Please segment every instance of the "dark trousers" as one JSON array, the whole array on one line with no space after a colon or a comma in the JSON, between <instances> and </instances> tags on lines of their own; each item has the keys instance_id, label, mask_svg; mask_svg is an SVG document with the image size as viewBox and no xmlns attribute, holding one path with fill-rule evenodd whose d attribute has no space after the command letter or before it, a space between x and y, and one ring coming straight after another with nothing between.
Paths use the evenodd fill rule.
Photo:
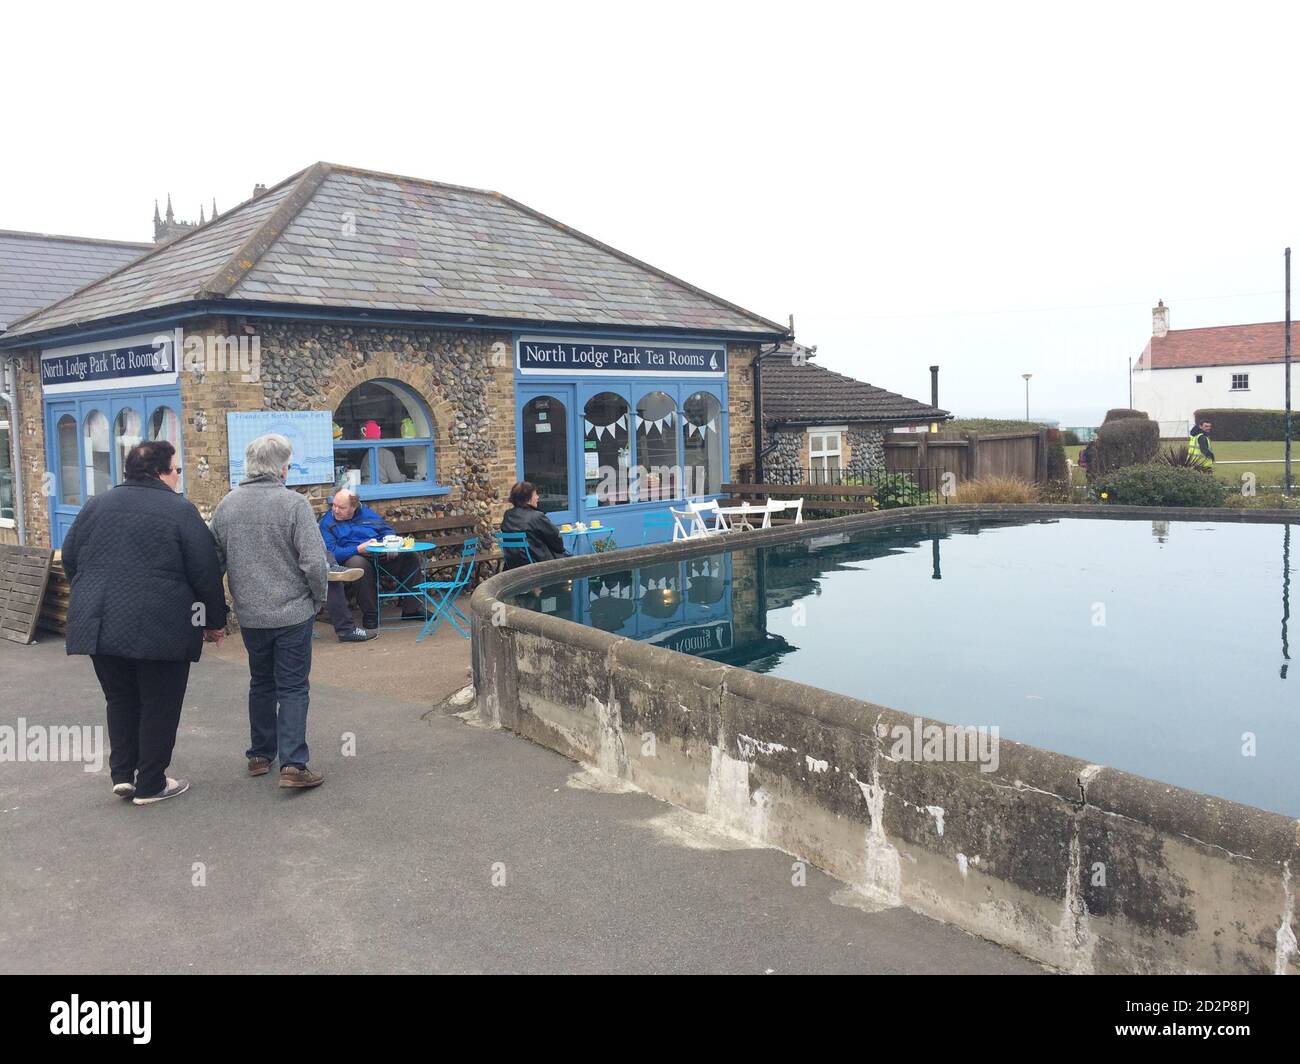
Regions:
<instances>
[{"instance_id":1,"label":"dark trousers","mask_svg":"<svg viewBox=\"0 0 1300 1064\"><path fill-rule=\"evenodd\" d=\"M281 768L307 765L309 758L306 729L309 700L309 675L311 666L313 617L296 625L266 629L241 628L241 634L248 653L250 684L248 701L251 741L246 757L279 758Z\"/></svg>"},{"instance_id":2,"label":"dark trousers","mask_svg":"<svg viewBox=\"0 0 1300 1064\"><path fill-rule=\"evenodd\" d=\"M110 742L110 770L113 783L134 783L138 797L149 797L166 789L165 774L172 755L191 663L187 661L152 661L92 654L91 660L107 702L107 724Z\"/></svg>"},{"instance_id":3,"label":"dark trousers","mask_svg":"<svg viewBox=\"0 0 1300 1064\"><path fill-rule=\"evenodd\" d=\"M361 612L363 626L372 629L377 627L379 609L374 565L364 555L353 555L343 564L349 568L363 569L364 576L352 583ZM355 626L347 602L346 589L349 585L341 582L330 582L327 598L327 606L331 621L338 635L350 632ZM419 564L413 554L385 556L383 563L385 570L413 586L412 578L417 574ZM407 615L421 615L421 605L413 599L403 599L403 613Z\"/></svg>"}]
</instances>

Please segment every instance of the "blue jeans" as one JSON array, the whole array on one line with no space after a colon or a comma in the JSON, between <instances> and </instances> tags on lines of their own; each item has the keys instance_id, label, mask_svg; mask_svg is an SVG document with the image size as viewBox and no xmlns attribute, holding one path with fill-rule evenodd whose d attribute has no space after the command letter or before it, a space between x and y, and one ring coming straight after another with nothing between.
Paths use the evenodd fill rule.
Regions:
<instances>
[{"instance_id":1,"label":"blue jeans","mask_svg":"<svg viewBox=\"0 0 1300 1064\"><path fill-rule=\"evenodd\" d=\"M309 701L309 674L311 665L313 617L297 625L270 629L240 629L247 650L250 671L249 712L251 743L246 756L275 760L278 754L281 769L293 766L305 767L309 759L306 730Z\"/></svg>"}]
</instances>

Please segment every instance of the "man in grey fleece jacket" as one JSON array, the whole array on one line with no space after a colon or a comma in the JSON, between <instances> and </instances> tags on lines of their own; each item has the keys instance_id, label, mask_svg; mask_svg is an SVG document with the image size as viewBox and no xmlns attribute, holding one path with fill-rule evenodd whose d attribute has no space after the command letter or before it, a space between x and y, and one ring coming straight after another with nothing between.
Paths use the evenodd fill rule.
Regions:
<instances>
[{"instance_id":1,"label":"man in grey fleece jacket","mask_svg":"<svg viewBox=\"0 0 1300 1064\"><path fill-rule=\"evenodd\" d=\"M308 768L309 753L306 737L313 626L317 611L327 598L328 560L312 508L305 497L285 486L292 446L285 437L269 433L250 442L245 455L246 478L219 503L211 523L247 651L250 671L249 710L251 741L247 754L249 776L266 775L278 755L281 787L305 788L319 786L324 777Z\"/></svg>"}]
</instances>

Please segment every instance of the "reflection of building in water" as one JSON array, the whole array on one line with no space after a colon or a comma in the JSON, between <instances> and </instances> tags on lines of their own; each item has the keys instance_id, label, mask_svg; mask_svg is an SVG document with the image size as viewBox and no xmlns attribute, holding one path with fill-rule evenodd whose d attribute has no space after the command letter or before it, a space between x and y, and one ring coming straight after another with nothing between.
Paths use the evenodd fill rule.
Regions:
<instances>
[{"instance_id":1,"label":"reflection of building in water","mask_svg":"<svg viewBox=\"0 0 1300 1064\"><path fill-rule=\"evenodd\" d=\"M981 527L1026 524L1017 520L926 524L825 535L762 549L709 554L564 581L521 593L512 600L516 605L714 661L760 672L771 671L786 654L796 649L783 635L769 630L769 614L820 594L822 578L832 572L860 569L863 562L916 549L929 540L933 559L930 576L937 579L939 541L955 533L977 533Z\"/></svg>"}]
</instances>

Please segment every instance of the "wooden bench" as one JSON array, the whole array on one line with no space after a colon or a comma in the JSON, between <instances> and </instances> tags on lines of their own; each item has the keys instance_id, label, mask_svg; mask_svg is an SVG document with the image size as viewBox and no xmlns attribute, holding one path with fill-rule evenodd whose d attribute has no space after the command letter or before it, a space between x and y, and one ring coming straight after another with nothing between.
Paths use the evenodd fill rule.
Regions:
<instances>
[{"instance_id":1,"label":"wooden bench","mask_svg":"<svg viewBox=\"0 0 1300 1064\"><path fill-rule=\"evenodd\" d=\"M724 483L721 490L729 499L719 499L720 505L737 505L764 501L768 498L783 500L804 499L803 511L827 511L839 513L855 513L868 512L874 509L874 487L869 485L799 484L764 484ZM794 519L774 517L773 524L785 523Z\"/></svg>"},{"instance_id":2,"label":"wooden bench","mask_svg":"<svg viewBox=\"0 0 1300 1064\"><path fill-rule=\"evenodd\" d=\"M402 535L411 535L421 540L435 544L436 548L459 548L475 534L476 522L473 517L461 515L445 515L391 523L395 532ZM472 561L476 580L481 578L483 569L500 564L505 557L498 549L478 550ZM425 569L431 571L453 568L460 562L458 551L455 556L427 558Z\"/></svg>"}]
</instances>

